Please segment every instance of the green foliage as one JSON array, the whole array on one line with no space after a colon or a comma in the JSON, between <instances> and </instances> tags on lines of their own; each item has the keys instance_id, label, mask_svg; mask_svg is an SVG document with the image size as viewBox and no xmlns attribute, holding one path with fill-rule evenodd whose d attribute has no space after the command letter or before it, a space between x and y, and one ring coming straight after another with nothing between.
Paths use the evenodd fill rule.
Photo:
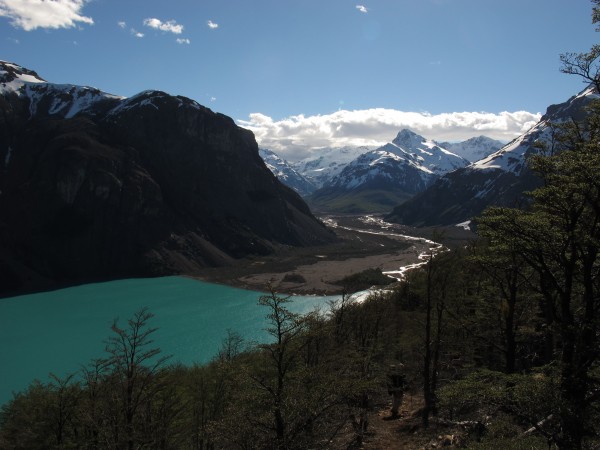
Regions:
<instances>
[{"instance_id":1,"label":"green foliage","mask_svg":"<svg viewBox=\"0 0 600 450\"><path fill-rule=\"evenodd\" d=\"M410 198L410 195L403 193L396 193L388 190L372 189L359 192L342 193L336 192L321 192L319 197L311 196L307 200L313 210L324 210L328 212L334 212L348 214L375 213L388 213L395 206L402 203Z\"/></svg>"},{"instance_id":2,"label":"green foliage","mask_svg":"<svg viewBox=\"0 0 600 450\"><path fill-rule=\"evenodd\" d=\"M374 268L370 269L367 269L361 272L347 276L340 280L334 283L345 287L349 293L367 289L373 286L386 286L395 282L395 280L383 274L380 268Z\"/></svg>"}]
</instances>

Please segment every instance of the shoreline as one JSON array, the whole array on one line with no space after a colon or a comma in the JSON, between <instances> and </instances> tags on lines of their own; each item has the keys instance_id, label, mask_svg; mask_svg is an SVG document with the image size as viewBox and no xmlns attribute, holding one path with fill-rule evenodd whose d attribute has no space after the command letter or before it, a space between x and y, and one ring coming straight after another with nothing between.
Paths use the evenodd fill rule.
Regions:
<instances>
[{"instance_id":1,"label":"shoreline","mask_svg":"<svg viewBox=\"0 0 600 450\"><path fill-rule=\"evenodd\" d=\"M475 237L474 233L457 227L415 228L384 222L375 215L359 216L328 216L321 219L338 235L338 241L327 245L312 247L298 247L282 246L271 254L263 256L251 256L237 260L232 265L200 269L191 273L167 274L162 276L182 276L205 282L265 293L270 282L276 292L288 295L317 296L338 295L344 293L344 286L335 283L348 276L365 270L378 268L383 272L402 272L401 268L407 268L423 261L419 258L433 243L429 240L435 231L444 231L443 244L451 248L464 244ZM0 299L51 291L86 284L112 281L128 277L98 278L61 283L46 279L37 280L25 289L0 294Z\"/></svg>"}]
</instances>

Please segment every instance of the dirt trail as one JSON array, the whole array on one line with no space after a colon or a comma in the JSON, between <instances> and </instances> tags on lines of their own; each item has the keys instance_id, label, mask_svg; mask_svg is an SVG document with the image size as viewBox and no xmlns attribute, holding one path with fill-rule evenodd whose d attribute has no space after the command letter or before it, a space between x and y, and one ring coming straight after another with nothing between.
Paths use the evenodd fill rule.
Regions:
<instances>
[{"instance_id":1,"label":"dirt trail","mask_svg":"<svg viewBox=\"0 0 600 450\"><path fill-rule=\"evenodd\" d=\"M431 440L430 433L423 434L420 426L421 422L420 411L423 405L423 400L421 396L415 396L407 393L404 398L400 411L399 418L395 419L390 419L390 411L391 403L386 407L378 409L371 414L370 419L368 432L363 441L363 445L359 448L365 450L416 450L424 448Z\"/></svg>"}]
</instances>

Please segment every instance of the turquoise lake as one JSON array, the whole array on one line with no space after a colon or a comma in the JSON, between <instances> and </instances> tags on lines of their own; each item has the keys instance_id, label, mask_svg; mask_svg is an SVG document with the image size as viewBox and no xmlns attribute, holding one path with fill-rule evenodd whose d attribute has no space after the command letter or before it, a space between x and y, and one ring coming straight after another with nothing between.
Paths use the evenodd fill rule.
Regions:
<instances>
[{"instance_id":1,"label":"turquoise lake","mask_svg":"<svg viewBox=\"0 0 600 450\"><path fill-rule=\"evenodd\" d=\"M23 390L36 378L46 383L49 372L61 376L76 371L94 358L104 357L105 340L112 334L110 328L117 317L121 326L138 310L146 306L155 316L148 325L159 328L154 334L154 344L161 349L164 355L172 355L170 362L187 364L207 362L217 353L228 329L235 330L248 341L266 342L269 338L265 330L267 309L256 304L261 293L197 281L181 276L147 279L131 279L83 285L54 291L0 299L0 405L12 398L12 392ZM304 313L319 307L326 309L328 300L336 297L308 297L294 296L289 308L296 312Z\"/></svg>"}]
</instances>

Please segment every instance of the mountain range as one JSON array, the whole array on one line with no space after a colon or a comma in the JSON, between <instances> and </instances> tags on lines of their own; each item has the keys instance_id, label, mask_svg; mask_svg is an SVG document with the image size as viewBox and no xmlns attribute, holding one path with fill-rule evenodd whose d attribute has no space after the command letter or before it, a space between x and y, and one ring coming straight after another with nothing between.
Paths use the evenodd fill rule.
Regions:
<instances>
[{"instance_id":1,"label":"mountain range","mask_svg":"<svg viewBox=\"0 0 600 450\"><path fill-rule=\"evenodd\" d=\"M408 130L402 130L393 141L377 149L361 152L357 158L343 165L336 175L323 181L322 187L306 197L312 208L322 212L344 212L351 213L380 212L387 213L386 220L412 226L463 225L481 213L489 206L521 206L528 200L525 193L539 186L541 182L528 168L527 159L540 151L540 145L552 146L553 125L568 121L579 121L587 115L586 106L592 100L600 98L594 87L591 85L563 103L549 106L539 122L527 132L505 145L484 136L475 137L458 143L430 141Z\"/></svg>"},{"instance_id":2,"label":"mountain range","mask_svg":"<svg viewBox=\"0 0 600 450\"><path fill-rule=\"evenodd\" d=\"M469 160L459 155L464 153L471 158L478 154L486 156L502 147L501 142L482 136L462 142L441 144L423 137L407 129L400 131L393 141L378 148L358 147L348 147L337 149L328 148L315 150L312 157L299 162L288 162L278 158L278 164L269 164L279 179L302 194L314 209L325 212L361 213L366 212L388 212L395 206L427 188L438 177L448 172L469 164ZM273 151L264 156L265 160L274 161Z\"/></svg>"},{"instance_id":3,"label":"mountain range","mask_svg":"<svg viewBox=\"0 0 600 450\"><path fill-rule=\"evenodd\" d=\"M236 258L251 254L265 254L282 245L300 246L331 242L335 238L313 215L298 194L280 183L265 166L252 133L237 126L231 118L214 112L192 100L158 91L146 91L129 98L108 94L93 88L47 82L35 72L3 60L0 64L0 244L0 292L7 292L41 283L68 283L122 277L192 273L202 267L229 264Z\"/></svg>"},{"instance_id":4,"label":"mountain range","mask_svg":"<svg viewBox=\"0 0 600 450\"><path fill-rule=\"evenodd\" d=\"M537 124L528 131L496 152L466 167L448 173L438 179L424 191L398 206L388 215L387 220L414 226L428 226L458 224L469 220L478 215L490 205L515 207L523 204L526 200L524 193L540 185L541 181L527 168L527 157L540 152L540 145L552 146L552 124L573 120L580 121L586 114L585 106L593 99L599 98L598 92L591 86L563 103L550 106Z\"/></svg>"},{"instance_id":5,"label":"mountain range","mask_svg":"<svg viewBox=\"0 0 600 450\"><path fill-rule=\"evenodd\" d=\"M318 211L351 213L388 212L387 220L415 226L448 225L466 222L491 205L517 205L524 201L523 193L541 183L528 169L526 159L552 138L552 123L581 119L590 100L600 97L591 86L562 104L550 106L538 125L498 150L499 142L482 136L459 143L438 143L404 129L390 142L378 148L354 147L315 150L311 158L289 163L266 149L259 149L252 133L237 126L231 118L214 112L192 100L158 91L144 91L130 98L112 95L91 87L49 83L32 70L0 60L0 274L0 294L39 286L123 277L194 273L206 266L228 265L243 256L267 254L283 246L307 246L332 242L336 238L312 213L297 191Z\"/></svg>"}]
</instances>

